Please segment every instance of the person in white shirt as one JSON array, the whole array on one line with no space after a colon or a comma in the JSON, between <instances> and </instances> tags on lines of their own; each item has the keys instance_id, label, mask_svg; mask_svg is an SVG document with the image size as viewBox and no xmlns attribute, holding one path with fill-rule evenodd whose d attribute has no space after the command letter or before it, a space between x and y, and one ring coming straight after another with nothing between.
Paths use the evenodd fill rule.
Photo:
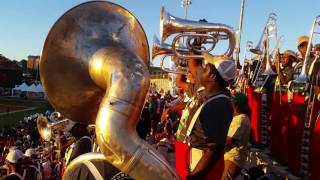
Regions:
<instances>
[{"instance_id":1,"label":"person in white shirt","mask_svg":"<svg viewBox=\"0 0 320 180\"><path fill-rule=\"evenodd\" d=\"M226 142L224 158L225 160L225 167L222 180L231 180L236 178L239 174L244 163L246 157L247 147L250 135L250 126L249 113L248 100L247 96L243 94L238 92L231 97L232 101L232 105L234 110L234 115L231 123L229 128Z\"/></svg>"}]
</instances>

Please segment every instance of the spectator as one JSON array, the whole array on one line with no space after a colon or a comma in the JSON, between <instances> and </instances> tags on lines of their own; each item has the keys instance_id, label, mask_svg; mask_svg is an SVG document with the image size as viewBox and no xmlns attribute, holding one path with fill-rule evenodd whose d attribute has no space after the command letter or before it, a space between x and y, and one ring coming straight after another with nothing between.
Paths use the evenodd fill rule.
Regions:
<instances>
[{"instance_id":1,"label":"spectator","mask_svg":"<svg viewBox=\"0 0 320 180\"><path fill-rule=\"evenodd\" d=\"M231 97L234 114L232 121L229 128L226 142L224 158L225 160L225 167L223 175L223 180L231 180L236 178L240 173L241 169L244 165L247 155L247 145L249 141L250 133L249 109L248 104L248 99L243 93L237 93Z\"/></svg>"},{"instance_id":2,"label":"spectator","mask_svg":"<svg viewBox=\"0 0 320 180\"><path fill-rule=\"evenodd\" d=\"M6 162L8 169L8 175L3 179L6 180L23 180L26 176L26 172L22 167L23 154L19 149L11 148L9 151L8 155L6 157Z\"/></svg>"}]
</instances>

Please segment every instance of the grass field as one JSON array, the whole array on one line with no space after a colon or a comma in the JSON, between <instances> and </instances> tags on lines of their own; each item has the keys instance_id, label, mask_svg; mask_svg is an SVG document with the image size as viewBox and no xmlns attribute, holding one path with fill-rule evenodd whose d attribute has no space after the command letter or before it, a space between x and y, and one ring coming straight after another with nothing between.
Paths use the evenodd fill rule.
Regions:
<instances>
[{"instance_id":1,"label":"grass field","mask_svg":"<svg viewBox=\"0 0 320 180\"><path fill-rule=\"evenodd\" d=\"M7 127L15 125L18 121L23 120L24 117L37 113L43 113L47 110L53 111L51 106L47 101L43 100L26 100L19 98L0 98L0 103L2 107L2 109L0 112L0 127ZM10 111L12 111L19 110L20 112L11 113L7 113L7 108L10 107Z\"/></svg>"}]
</instances>

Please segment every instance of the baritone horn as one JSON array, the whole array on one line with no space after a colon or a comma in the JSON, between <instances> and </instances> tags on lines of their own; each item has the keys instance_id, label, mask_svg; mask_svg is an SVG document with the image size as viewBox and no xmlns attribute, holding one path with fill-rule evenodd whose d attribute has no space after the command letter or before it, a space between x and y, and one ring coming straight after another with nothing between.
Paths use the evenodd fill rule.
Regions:
<instances>
[{"instance_id":1,"label":"baritone horn","mask_svg":"<svg viewBox=\"0 0 320 180\"><path fill-rule=\"evenodd\" d=\"M224 54L218 56L231 57L235 46L235 37L233 29L231 27L224 24L212 23L196 21L187 20L173 16L166 11L164 7L161 7L160 18L160 40L163 42L170 36L173 34L177 34L174 38L172 42L172 46L173 54L180 58L186 59L193 58L203 58L202 55L187 54L181 53L177 50L177 41L181 41L179 40L186 37L186 43L184 46L188 48L190 52L203 53L208 53L214 49L216 44L220 40L229 40L229 46ZM192 46L193 42L197 40L197 39L201 39L201 45L210 45L210 47L203 46L196 48Z\"/></svg>"},{"instance_id":2,"label":"baritone horn","mask_svg":"<svg viewBox=\"0 0 320 180\"><path fill-rule=\"evenodd\" d=\"M136 132L136 125L142 110L149 87L149 51L146 35L141 25L134 15L121 6L110 2L98 1L91 1L79 5L71 9L58 19L49 32L45 41L40 61L40 74L44 89L50 103L66 117L78 123L95 124L95 130L97 143L106 160L123 172L136 179L153 179L157 180L172 179L179 179L178 175L162 156L150 145L139 137ZM71 173L67 166L65 174Z\"/></svg>"},{"instance_id":3,"label":"baritone horn","mask_svg":"<svg viewBox=\"0 0 320 180\"><path fill-rule=\"evenodd\" d=\"M66 126L72 126L72 121L71 123L68 119L58 120L54 122L48 122L48 120L45 116L41 115L39 115L37 119L37 128L40 135L42 139L43 139L46 141L50 141L52 138L55 131L59 129L63 130Z\"/></svg>"},{"instance_id":4,"label":"baritone horn","mask_svg":"<svg viewBox=\"0 0 320 180\"><path fill-rule=\"evenodd\" d=\"M168 44L160 41L155 35L154 37L152 47L152 59L154 59L156 57L161 55L160 65L163 71L164 70L166 72L176 74L183 74L187 75L189 72L187 68L186 69L187 64L187 60L186 59L182 59L175 56L174 57L173 51L171 45ZM167 58L170 57L170 59L174 64L176 68L174 69L165 67L165 59ZM180 51L182 53L190 53L188 49L181 47L179 47L178 51Z\"/></svg>"}]
</instances>

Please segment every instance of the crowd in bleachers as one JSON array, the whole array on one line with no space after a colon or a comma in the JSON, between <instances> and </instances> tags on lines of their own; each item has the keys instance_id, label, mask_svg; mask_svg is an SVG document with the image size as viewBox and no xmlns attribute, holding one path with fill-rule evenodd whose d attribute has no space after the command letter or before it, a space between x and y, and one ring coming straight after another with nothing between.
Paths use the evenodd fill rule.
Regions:
<instances>
[{"instance_id":1,"label":"crowd in bleachers","mask_svg":"<svg viewBox=\"0 0 320 180\"><path fill-rule=\"evenodd\" d=\"M1 159L0 163L1 167L1 174L2 178L9 178L5 175L15 172L17 173L26 179L61 179L60 175L60 169L58 167L60 164L57 154L58 151L57 146L54 140L51 140L48 142L41 139L37 127L37 119L39 114L37 113L24 118L15 125L9 128L0 128L0 143ZM55 114L48 111L45 114L47 118L53 120Z\"/></svg>"}]
</instances>

